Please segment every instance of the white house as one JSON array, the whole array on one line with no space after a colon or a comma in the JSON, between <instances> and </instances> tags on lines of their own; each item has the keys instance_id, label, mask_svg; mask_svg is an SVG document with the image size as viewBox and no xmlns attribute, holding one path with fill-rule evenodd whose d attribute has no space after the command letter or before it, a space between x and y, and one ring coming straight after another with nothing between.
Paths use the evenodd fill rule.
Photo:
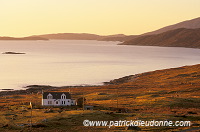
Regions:
<instances>
[{"instance_id":1,"label":"white house","mask_svg":"<svg viewBox=\"0 0 200 132\"><path fill-rule=\"evenodd\" d=\"M42 105L45 106L68 106L75 105L76 103L76 101L71 99L71 96L69 92L44 92L43 94L42 101Z\"/></svg>"}]
</instances>

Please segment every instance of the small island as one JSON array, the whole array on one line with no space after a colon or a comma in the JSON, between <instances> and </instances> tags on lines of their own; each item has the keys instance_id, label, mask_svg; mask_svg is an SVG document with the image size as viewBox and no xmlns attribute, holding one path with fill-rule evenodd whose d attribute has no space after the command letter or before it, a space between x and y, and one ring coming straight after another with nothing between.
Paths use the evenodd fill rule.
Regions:
<instances>
[{"instance_id":1,"label":"small island","mask_svg":"<svg viewBox=\"0 0 200 132\"><path fill-rule=\"evenodd\" d=\"M25 54L27 53L17 52L4 52L1 54Z\"/></svg>"}]
</instances>

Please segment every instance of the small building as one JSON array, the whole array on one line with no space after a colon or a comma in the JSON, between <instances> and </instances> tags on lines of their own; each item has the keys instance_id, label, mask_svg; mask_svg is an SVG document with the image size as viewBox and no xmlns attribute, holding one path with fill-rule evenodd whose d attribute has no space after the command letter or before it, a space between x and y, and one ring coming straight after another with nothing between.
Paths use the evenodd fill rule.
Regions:
<instances>
[{"instance_id":1,"label":"small building","mask_svg":"<svg viewBox=\"0 0 200 132\"><path fill-rule=\"evenodd\" d=\"M85 105L84 108L84 110L93 110L94 108L94 106Z\"/></svg>"},{"instance_id":2,"label":"small building","mask_svg":"<svg viewBox=\"0 0 200 132\"><path fill-rule=\"evenodd\" d=\"M42 106L69 106L76 105L76 101L72 99L71 100L71 96L69 92L44 92L42 96L43 96L42 99Z\"/></svg>"}]
</instances>

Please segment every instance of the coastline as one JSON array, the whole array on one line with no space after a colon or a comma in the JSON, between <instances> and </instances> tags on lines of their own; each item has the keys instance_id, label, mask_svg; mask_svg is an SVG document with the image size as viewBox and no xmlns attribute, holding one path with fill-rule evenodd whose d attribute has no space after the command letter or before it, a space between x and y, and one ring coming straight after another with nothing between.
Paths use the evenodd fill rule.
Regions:
<instances>
[{"instance_id":1,"label":"coastline","mask_svg":"<svg viewBox=\"0 0 200 132\"><path fill-rule=\"evenodd\" d=\"M187 120L191 121L191 127L147 127L142 129L151 131L158 130L164 130L168 129L173 130L179 130L194 128L193 124L198 126L200 126L200 102L199 98L200 86L200 64L196 64L196 65L165 69L152 71L134 75L127 76L112 80L101 86L68 86L58 87L35 85L30 85L28 89L15 91L0 92L1 101L0 105L2 116L4 118L15 123L15 124L5 122L3 119L0 124L0 130L17 129L24 130L29 129L30 125L28 121L30 118L30 112L33 111L33 130L37 131L39 130L48 131L48 129L54 130L61 127L67 130L72 130L76 129L82 131L82 121L86 119L91 120L97 120L95 119L104 120L106 119L111 120L133 120L137 119L150 120L163 120L182 121ZM94 106L94 110L87 110L83 111L79 106L61 108L53 107L45 107L41 105L42 93L42 88L45 92L49 91L62 92L70 92L72 99L78 100L84 96L86 99L86 105ZM112 130L119 130L119 127L113 127ZM70 123L76 123L76 125L67 125ZM30 102L32 102L32 109L30 109ZM95 130L99 130L99 128L91 127ZM49 114L49 110L54 111ZM124 130L123 126L120 130ZM106 130L110 129L105 128Z\"/></svg>"},{"instance_id":2,"label":"coastline","mask_svg":"<svg viewBox=\"0 0 200 132\"><path fill-rule=\"evenodd\" d=\"M24 88L24 89L17 90L11 89L0 89L3 91L0 91L0 97L3 97L13 95L21 95L36 94L41 94L42 92L42 90L49 91L54 91L65 88L74 88L85 87L89 87L104 86L102 85L96 85L80 86L82 85L78 86L59 86L61 87L46 85L29 85L25 87Z\"/></svg>"},{"instance_id":3,"label":"coastline","mask_svg":"<svg viewBox=\"0 0 200 132\"><path fill-rule=\"evenodd\" d=\"M158 70L150 71L137 74L125 76L120 78L114 79L107 82L103 82L103 84L101 85L91 85L83 86L79 85L75 86L63 86L57 87L59 86L42 85L29 85L24 87L25 89L18 90L10 89L0 89L4 91L0 91L0 97L2 97L12 95L24 95L36 93L38 94L40 93L41 95L42 91L42 90L49 91L56 91L60 89L75 88L83 88L98 87L102 87L112 85L118 85L126 83L132 82L138 78L142 76L145 76L153 73L157 71L167 71L179 69L186 68L186 69L195 66L199 66L200 68L200 64L196 64L187 66L189 65L174 68L170 68Z\"/></svg>"}]
</instances>

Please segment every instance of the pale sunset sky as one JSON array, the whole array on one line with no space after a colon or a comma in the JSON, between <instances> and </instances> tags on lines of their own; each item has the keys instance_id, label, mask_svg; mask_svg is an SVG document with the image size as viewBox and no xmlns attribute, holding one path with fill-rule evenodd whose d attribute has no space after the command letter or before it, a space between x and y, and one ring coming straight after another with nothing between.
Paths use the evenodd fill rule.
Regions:
<instances>
[{"instance_id":1,"label":"pale sunset sky","mask_svg":"<svg viewBox=\"0 0 200 132\"><path fill-rule=\"evenodd\" d=\"M0 36L4 36L21 37L25 36L34 35L54 33L90 33L102 35L121 34L131 35L135 35L155 30L160 28L166 26L177 23L182 21L189 20L195 18L200 17L200 0L0 0Z\"/></svg>"}]
</instances>

